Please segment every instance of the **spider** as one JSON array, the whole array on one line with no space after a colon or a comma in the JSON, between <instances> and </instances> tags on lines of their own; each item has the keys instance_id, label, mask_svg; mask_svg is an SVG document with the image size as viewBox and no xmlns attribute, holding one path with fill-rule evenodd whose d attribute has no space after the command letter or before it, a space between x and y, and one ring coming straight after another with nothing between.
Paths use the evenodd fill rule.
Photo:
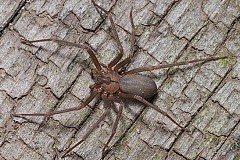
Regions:
<instances>
[{"instance_id":1,"label":"spider","mask_svg":"<svg viewBox=\"0 0 240 160\"><path fill-rule=\"evenodd\" d=\"M80 110L87 106L96 96L100 95L100 96L104 103L105 111L100 117L85 134L80 141L65 151L65 153L61 156L64 157L76 147L89 137L89 136L98 126L111 112L112 109L117 115L112 128L112 132L108 140L102 150L103 154L116 132L117 127L122 114L123 109L125 106L124 100L129 99L134 99L146 105L160 113L168 118L176 125L182 129L185 129L166 113L155 105L149 102L148 100L157 94L157 87L154 81L148 77L137 73L149 71L176 66L185 65L190 63L203 62L213 61L226 58L228 57L209 57L207 58L183 61L171 64L162 65L146 67L142 67L134 69L127 71L120 72L120 69L128 64L132 61L134 51L135 39L135 28L133 20L132 11L133 10L131 7L130 16L130 21L132 30L131 35L131 44L130 53L128 57L120 61L124 55L124 51L119 39L113 19L111 13L107 11L92 0L93 5L98 9L99 9L107 15L109 20L111 24L113 37L117 44L119 52L117 56L107 65L106 69L101 66L93 51L89 45L85 44L78 44L63 40L51 38L49 39L41 39L29 41L30 40L24 40L25 42L30 43L51 41L61 45L73 46L78 48L85 49L88 53L96 68L92 73L92 77L95 83L96 84L91 85L92 92L87 98L80 106L62 110L45 113L23 114L12 114L17 117L32 116L40 116L49 117L54 115L73 111ZM115 102L120 104L119 108L115 107Z\"/></svg>"}]
</instances>

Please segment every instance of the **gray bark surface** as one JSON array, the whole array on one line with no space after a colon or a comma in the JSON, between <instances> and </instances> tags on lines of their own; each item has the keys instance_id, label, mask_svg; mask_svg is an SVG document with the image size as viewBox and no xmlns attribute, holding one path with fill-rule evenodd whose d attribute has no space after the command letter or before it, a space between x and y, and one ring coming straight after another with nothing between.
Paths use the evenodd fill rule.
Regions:
<instances>
[{"instance_id":1,"label":"gray bark surface","mask_svg":"<svg viewBox=\"0 0 240 160\"><path fill-rule=\"evenodd\" d=\"M103 160L188 160L192 159L201 160L240 160L240 33L240 0L148 0L128 1L120 0L115 1L105 0L100 0L96 2L107 10L111 10L126 57L130 51L131 26L129 16L131 7L133 7L133 14L137 37L137 50L134 55L134 59L126 68L130 69L145 66L158 65L203 57L228 55L228 59L142 73L151 77L156 83L158 87L158 93L152 102L170 115L187 130L182 130L165 117L154 110L138 102L127 102L127 106L124 110L115 136L110 144L109 151ZM11 116L11 113L40 113L69 108L79 106L90 94L89 86L93 83L90 74L94 66L86 51L78 48L59 45L52 42L36 43L32 46L21 43L22 38L33 40L45 38L58 38L77 43L87 42L96 52L96 56L102 64L108 64L118 53L117 45L112 37L110 24L108 19L97 12L90 0L2 0L0 4L0 124L0 159L7 160L25 160L60 159L60 155L68 148L79 141L83 136L104 112L103 102L96 99L89 104L94 110L89 107L77 111L56 115L48 119L41 117L33 117L19 118ZM111 134L111 129L116 116L113 112L94 132L65 159L69 160L73 159L96 160L100 159L102 149Z\"/></svg>"}]
</instances>

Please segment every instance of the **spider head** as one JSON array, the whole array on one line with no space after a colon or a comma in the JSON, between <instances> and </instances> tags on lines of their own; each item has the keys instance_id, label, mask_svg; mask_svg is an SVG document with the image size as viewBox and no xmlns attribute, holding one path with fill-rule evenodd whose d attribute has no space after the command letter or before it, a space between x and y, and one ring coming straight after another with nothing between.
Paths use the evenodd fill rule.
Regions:
<instances>
[{"instance_id":1,"label":"spider head","mask_svg":"<svg viewBox=\"0 0 240 160\"><path fill-rule=\"evenodd\" d=\"M112 94L118 91L119 89L119 83L120 75L118 73L111 70L107 70L106 72L102 71L98 71L92 72L92 78L95 82L95 85L99 86L99 85L107 92L111 94Z\"/></svg>"},{"instance_id":2,"label":"spider head","mask_svg":"<svg viewBox=\"0 0 240 160\"><path fill-rule=\"evenodd\" d=\"M94 79L95 84L100 85L105 84L109 85L111 83L111 79L109 75L109 74L106 73L102 71L103 72L96 71L92 71L92 74L91 74L93 81Z\"/></svg>"}]
</instances>

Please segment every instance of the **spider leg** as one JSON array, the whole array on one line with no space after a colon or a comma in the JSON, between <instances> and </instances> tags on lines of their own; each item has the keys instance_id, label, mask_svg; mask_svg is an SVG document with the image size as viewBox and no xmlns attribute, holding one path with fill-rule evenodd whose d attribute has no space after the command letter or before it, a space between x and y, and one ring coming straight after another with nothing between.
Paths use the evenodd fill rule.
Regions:
<instances>
[{"instance_id":1,"label":"spider leg","mask_svg":"<svg viewBox=\"0 0 240 160\"><path fill-rule=\"evenodd\" d=\"M123 93L119 93L119 96L125 98L130 98L135 99L154 109L155 110L168 118L179 127L182 129L184 129L184 127L183 127L172 118L165 112L159 108L155 105L149 102L142 97L137 95Z\"/></svg>"},{"instance_id":2,"label":"spider leg","mask_svg":"<svg viewBox=\"0 0 240 160\"><path fill-rule=\"evenodd\" d=\"M122 103L120 98L118 97L120 96L114 95L109 94L108 97L109 100L115 102L122 104L120 103ZM119 111L115 105L114 105L111 106L113 110L117 115Z\"/></svg>"},{"instance_id":3,"label":"spider leg","mask_svg":"<svg viewBox=\"0 0 240 160\"><path fill-rule=\"evenodd\" d=\"M113 111L117 114L119 113L119 111L115 105L112 106Z\"/></svg>"},{"instance_id":4,"label":"spider leg","mask_svg":"<svg viewBox=\"0 0 240 160\"><path fill-rule=\"evenodd\" d=\"M131 8L130 15L130 20L132 29L131 38L131 42L130 55L125 59L119 63L114 67L114 71L118 72L120 68L121 68L125 65L131 62L133 56L135 43L136 41L135 33L136 31L135 26L133 21L132 12L133 8Z\"/></svg>"},{"instance_id":5,"label":"spider leg","mask_svg":"<svg viewBox=\"0 0 240 160\"><path fill-rule=\"evenodd\" d=\"M146 71L150 71L160 69L172 67L177 66L186 65L191 63L202 62L216 61L216 60L228 58L227 56L222 56L224 57L212 57L199 59L191 60L183 61L170 64L163 65L153 66L148 67L144 67L133 69L129 71L122 73L125 75L129 74L133 74Z\"/></svg>"},{"instance_id":6,"label":"spider leg","mask_svg":"<svg viewBox=\"0 0 240 160\"><path fill-rule=\"evenodd\" d=\"M88 131L83 137L80 141L73 146L67 150L66 151L61 157L63 158L76 147L82 143L83 141L87 139L90 134L97 128L101 121L103 121L106 116L110 114L110 109L109 107L99 119Z\"/></svg>"},{"instance_id":7,"label":"spider leg","mask_svg":"<svg viewBox=\"0 0 240 160\"><path fill-rule=\"evenodd\" d=\"M85 102L82 102L84 103L80 105L80 106L67 109L56 111L49 112L45 113L41 113L27 114L11 114L14 116L18 117L33 116L40 116L49 117L53 115L64 113L73 111L80 110L88 105L99 93L100 92L96 90L94 91L93 91L91 95L87 98Z\"/></svg>"},{"instance_id":8,"label":"spider leg","mask_svg":"<svg viewBox=\"0 0 240 160\"><path fill-rule=\"evenodd\" d=\"M122 57L124 53L124 52L121 42L120 42L118 34L116 29L115 24L112 17L111 13L107 11L97 4L96 4L94 0L92 0L92 2L94 5L94 6L98 8L107 14L109 19L111 23L113 36L116 42L118 47L119 53L108 65L108 68L111 68L119 62Z\"/></svg>"},{"instance_id":9,"label":"spider leg","mask_svg":"<svg viewBox=\"0 0 240 160\"><path fill-rule=\"evenodd\" d=\"M105 118L105 117L109 115L111 110L111 106L114 104L112 102L108 100L106 96L103 97L102 95L103 103L104 101L104 105L107 109L106 110L101 116L88 131L82 138L80 141L70 148L66 150L66 152L60 157L63 158L76 147L79 145L88 138L89 135L97 128L101 121L102 122Z\"/></svg>"},{"instance_id":10,"label":"spider leg","mask_svg":"<svg viewBox=\"0 0 240 160\"><path fill-rule=\"evenodd\" d=\"M122 114L123 108L125 105L122 101L121 102L117 116L115 121L113 125L111 136L109 138L107 142L104 146L102 150L102 155L105 151L105 150L108 146L108 145L111 141L116 132L117 127L121 116Z\"/></svg>"},{"instance_id":11,"label":"spider leg","mask_svg":"<svg viewBox=\"0 0 240 160\"><path fill-rule=\"evenodd\" d=\"M95 55L93 49L92 51L91 47L85 44L79 44L63 40L51 38L49 39L41 39L29 41L30 40L23 40L24 43L31 43L42 42L46 42L51 41L61 45L72 46L79 48L84 49L87 51L91 58L98 71L101 71L102 69L102 68L98 60Z\"/></svg>"}]
</instances>

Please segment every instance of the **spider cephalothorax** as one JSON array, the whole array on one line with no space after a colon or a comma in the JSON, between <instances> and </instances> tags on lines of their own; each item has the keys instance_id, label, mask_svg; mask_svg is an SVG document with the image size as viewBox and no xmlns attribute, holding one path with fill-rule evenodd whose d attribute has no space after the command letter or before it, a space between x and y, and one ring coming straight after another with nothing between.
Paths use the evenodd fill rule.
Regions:
<instances>
[{"instance_id":1,"label":"spider cephalothorax","mask_svg":"<svg viewBox=\"0 0 240 160\"><path fill-rule=\"evenodd\" d=\"M109 93L112 94L116 93L119 89L119 85L120 75L118 73L111 70L107 70L107 72L102 72L104 71L98 72L93 73L92 78L93 76L93 80L94 80L96 85L99 85L99 87L102 87L104 91Z\"/></svg>"}]
</instances>

